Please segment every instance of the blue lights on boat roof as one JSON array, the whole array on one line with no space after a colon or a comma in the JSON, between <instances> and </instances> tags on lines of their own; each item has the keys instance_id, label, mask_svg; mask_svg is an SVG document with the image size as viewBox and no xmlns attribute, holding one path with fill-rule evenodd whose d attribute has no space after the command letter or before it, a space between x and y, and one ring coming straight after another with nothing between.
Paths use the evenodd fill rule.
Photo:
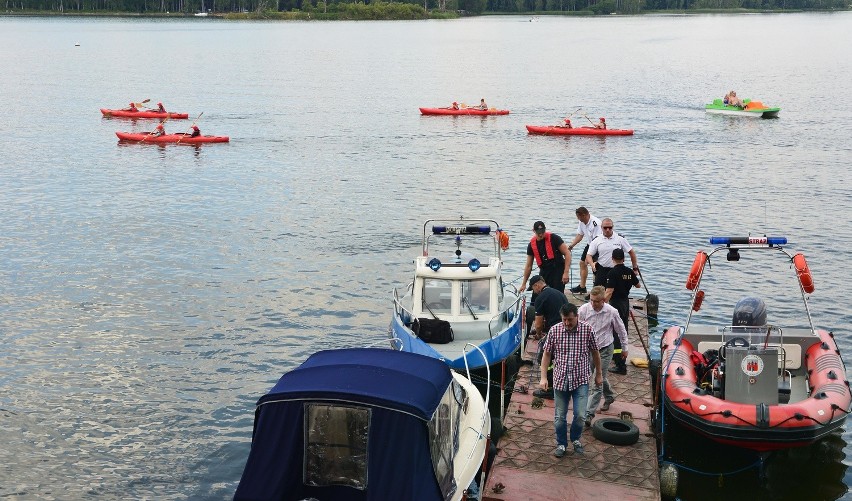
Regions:
<instances>
[{"instance_id":1,"label":"blue lights on boat roof","mask_svg":"<svg viewBox=\"0 0 852 501\"><path fill-rule=\"evenodd\" d=\"M466 234L471 234L488 235L491 231L490 225L485 225L479 226L475 225L467 226L454 226L434 225L432 228L432 233L436 235L441 234L453 234L457 235Z\"/></svg>"},{"instance_id":2,"label":"blue lights on boat roof","mask_svg":"<svg viewBox=\"0 0 852 501\"><path fill-rule=\"evenodd\" d=\"M770 245L787 245L787 237L750 237L710 237L710 245Z\"/></svg>"}]
</instances>

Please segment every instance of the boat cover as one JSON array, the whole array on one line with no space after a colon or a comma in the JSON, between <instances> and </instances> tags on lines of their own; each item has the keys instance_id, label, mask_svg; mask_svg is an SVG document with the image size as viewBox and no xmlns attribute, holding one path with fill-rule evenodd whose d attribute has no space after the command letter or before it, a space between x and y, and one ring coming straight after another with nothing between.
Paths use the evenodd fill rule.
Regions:
<instances>
[{"instance_id":1,"label":"boat cover","mask_svg":"<svg viewBox=\"0 0 852 501\"><path fill-rule=\"evenodd\" d=\"M357 348L317 352L294 370L282 376L276 385L257 404L251 450L234 499L301 500L307 498L322 500L443 500L431 459L428 424L452 380L450 369L443 361L415 354L384 349ZM363 489L337 485L314 486L303 483L305 438L305 405L318 402L368 407L370 411L367 451L367 482Z\"/></svg>"}]
</instances>

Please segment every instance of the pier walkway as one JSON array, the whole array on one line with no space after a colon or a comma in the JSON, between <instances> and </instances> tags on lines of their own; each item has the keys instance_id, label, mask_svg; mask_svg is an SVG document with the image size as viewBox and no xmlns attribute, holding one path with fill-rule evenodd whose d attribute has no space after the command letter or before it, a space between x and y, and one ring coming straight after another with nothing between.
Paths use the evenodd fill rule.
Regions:
<instances>
[{"instance_id":1,"label":"pier walkway","mask_svg":"<svg viewBox=\"0 0 852 501\"><path fill-rule=\"evenodd\" d=\"M574 454L570 444L565 457L557 458L552 454L555 447L553 400L533 398L532 394L539 380L538 367L534 365L522 365L504 420L505 431L498 443L498 453L494 461L481 496L483 501L509 500L514 501L576 501L604 499L622 501L659 501L660 495L656 442L649 426L653 398L648 370L628 364L628 375L609 374L609 380L617 398L606 413L598 410L594 418L611 417L633 420L640 432L638 443L630 446L613 446L594 439L591 428L585 428L581 438L585 451L583 455ZM648 326L644 312L644 300L632 301L639 333L631 320L628 332L630 358L647 358L642 343L648 347ZM521 359L534 361L538 342L530 341L526 345ZM570 409L568 413L569 427L572 414Z\"/></svg>"}]
</instances>

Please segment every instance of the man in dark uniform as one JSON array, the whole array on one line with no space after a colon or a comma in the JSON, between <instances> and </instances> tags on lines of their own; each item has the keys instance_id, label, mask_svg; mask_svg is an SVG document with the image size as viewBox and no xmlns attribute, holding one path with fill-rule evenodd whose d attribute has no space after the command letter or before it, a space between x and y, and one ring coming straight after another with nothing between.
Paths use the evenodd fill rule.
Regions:
<instances>
[{"instance_id":1,"label":"man in dark uniform","mask_svg":"<svg viewBox=\"0 0 852 501\"><path fill-rule=\"evenodd\" d=\"M569 303L564 293L548 286L545 280L539 275L535 275L530 280L530 285L528 290L532 291L536 296L534 305L535 311L534 328L530 331L539 342L540 348L544 343L544 337L552 326L562 321L561 318L560 310L563 305ZM552 398L553 395L552 390L535 390L534 396L546 398ZM537 359L540 364L542 354L540 350Z\"/></svg>"},{"instance_id":2,"label":"man in dark uniform","mask_svg":"<svg viewBox=\"0 0 852 501\"><path fill-rule=\"evenodd\" d=\"M616 248L611 253L612 261L614 265L607 275L605 297L609 304L617 309L626 330L628 325L629 309L629 293L631 287L640 287L640 281L632 269L624 265L625 255L623 249ZM615 365L610 371L619 374L626 374L626 362L621 356L621 346L619 339L615 338L613 358Z\"/></svg>"}]
</instances>

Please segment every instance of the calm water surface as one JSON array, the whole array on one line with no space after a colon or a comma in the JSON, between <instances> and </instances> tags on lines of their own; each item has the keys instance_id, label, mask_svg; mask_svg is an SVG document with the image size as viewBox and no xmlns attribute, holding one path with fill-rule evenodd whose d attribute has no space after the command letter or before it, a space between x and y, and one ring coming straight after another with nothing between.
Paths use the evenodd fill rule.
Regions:
<instances>
[{"instance_id":1,"label":"calm water surface","mask_svg":"<svg viewBox=\"0 0 852 501\"><path fill-rule=\"evenodd\" d=\"M514 236L505 260L511 279L520 275L531 223L542 218L551 230L568 237L575 231L574 207L585 204L598 216L611 216L637 250L648 288L661 296L661 326L683 321L689 297L683 284L694 254L711 234L782 234L809 257L817 288L810 303L817 326L834 330L847 354L852 352L851 313L838 271L852 247L850 162L852 123L852 13L783 15L616 17L581 19L496 17L437 22L243 23L212 20L132 20L0 18L0 332L0 497L72 500L76 498L221 499L232 497L248 453L255 402L280 376L318 349L379 343L387 325L392 287L407 283L423 220L433 216L493 216ZM765 482L751 472L721 480L686 474L683 499L847 499L849 438L848 434L771 459ZM147 98L196 117L204 133L231 135L231 144L205 147L116 144L115 130L149 131L156 122L101 119L98 107L118 108ZM805 324L795 307L795 282L779 279L755 290L756 265L730 277L730 292L705 300L707 314L726 319L739 295L764 294L775 319ZM638 132L631 138L528 137L524 124L551 124L580 107L589 115ZM705 115L702 104L731 90L783 108L777 120L747 120ZM419 116L416 107L478 102L513 111L503 118L434 118ZM700 471L730 471L724 453L702 443L679 460ZM186 130L193 120L166 122L168 131Z\"/></svg>"}]
</instances>

